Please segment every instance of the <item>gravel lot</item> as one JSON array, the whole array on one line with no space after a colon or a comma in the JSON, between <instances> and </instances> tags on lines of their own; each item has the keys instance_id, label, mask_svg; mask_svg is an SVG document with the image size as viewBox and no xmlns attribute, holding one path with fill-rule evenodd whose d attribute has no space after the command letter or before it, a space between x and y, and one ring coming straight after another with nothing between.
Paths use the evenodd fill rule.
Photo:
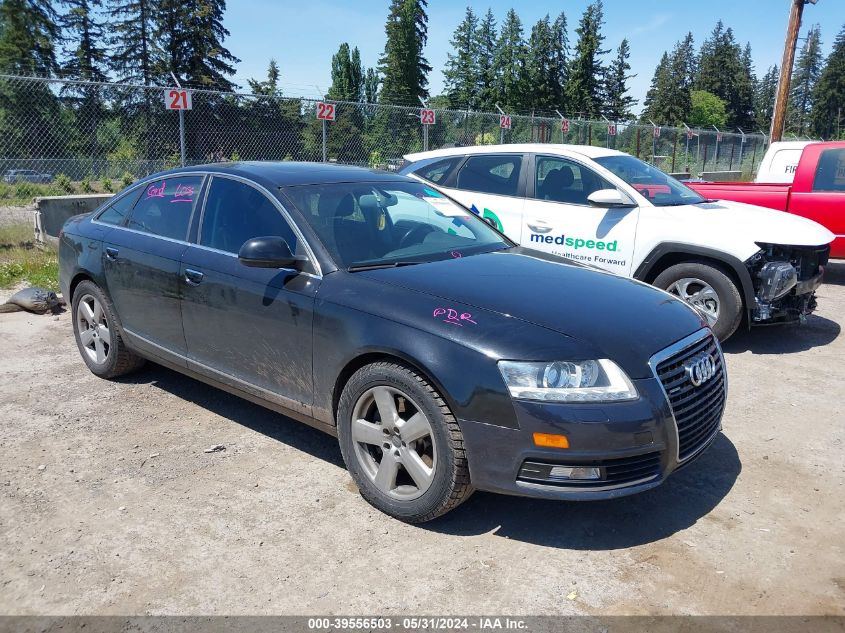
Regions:
<instances>
[{"instance_id":1,"label":"gravel lot","mask_svg":"<svg viewBox=\"0 0 845 633\"><path fill-rule=\"evenodd\" d=\"M845 340L839 323L845 314L845 264L832 264L819 298L819 311L803 326L760 329L737 335L725 347L731 382L723 435L703 457L654 491L616 501L583 503L544 502L479 493L450 515L425 526L408 526L382 515L363 502L345 471L335 439L155 365L118 382L102 382L87 371L74 346L69 315L0 314L0 613L7 614L521 614L845 614L845 459ZM218 443L225 451L204 453Z\"/></svg>"}]
</instances>

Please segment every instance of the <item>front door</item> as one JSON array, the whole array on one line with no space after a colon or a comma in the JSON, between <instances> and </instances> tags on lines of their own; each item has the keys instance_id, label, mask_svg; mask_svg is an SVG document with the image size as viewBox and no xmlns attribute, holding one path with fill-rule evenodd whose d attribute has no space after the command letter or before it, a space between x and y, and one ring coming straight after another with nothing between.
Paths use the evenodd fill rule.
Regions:
<instances>
[{"instance_id":1,"label":"front door","mask_svg":"<svg viewBox=\"0 0 845 633\"><path fill-rule=\"evenodd\" d=\"M532 181L529 185L529 195L524 204L520 241L524 246L560 255L623 275L630 275L639 210L635 208L610 209L591 206L587 198L594 191L617 188L589 168L580 163L563 157L536 155L531 166Z\"/></svg>"},{"instance_id":2,"label":"front door","mask_svg":"<svg viewBox=\"0 0 845 633\"><path fill-rule=\"evenodd\" d=\"M131 196L119 199L99 219L107 223L111 217L116 223L103 242L103 266L108 292L123 326L133 345L151 353L181 364L186 351L181 318L179 294L180 258L187 247L187 235L191 217L198 200L203 180L201 175L172 176L147 184L142 190L133 207L125 212L129 218L120 220L121 205Z\"/></svg>"},{"instance_id":3,"label":"front door","mask_svg":"<svg viewBox=\"0 0 845 633\"><path fill-rule=\"evenodd\" d=\"M314 299L320 281L311 261L302 270L250 268L240 263L237 254L244 242L258 236L282 236L295 254L305 254L304 245L284 216L278 203L248 183L216 174L211 181L196 245L191 245L183 255L180 276L182 291L182 319L187 346L189 368L235 387L299 412L310 414L313 400L312 375L312 327Z\"/></svg>"}]
</instances>

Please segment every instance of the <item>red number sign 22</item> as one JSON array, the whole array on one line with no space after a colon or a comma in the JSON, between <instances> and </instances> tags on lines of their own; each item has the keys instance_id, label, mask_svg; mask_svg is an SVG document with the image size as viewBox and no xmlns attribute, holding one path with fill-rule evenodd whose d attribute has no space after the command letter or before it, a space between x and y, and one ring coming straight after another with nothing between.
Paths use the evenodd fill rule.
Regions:
<instances>
[{"instance_id":1,"label":"red number sign 22","mask_svg":"<svg viewBox=\"0 0 845 633\"><path fill-rule=\"evenodd\" d=\"M335 120L335 104L331 103L318 102L317 107L317 120L326 120L331 121Z\"/></svg>"}]
</instances>

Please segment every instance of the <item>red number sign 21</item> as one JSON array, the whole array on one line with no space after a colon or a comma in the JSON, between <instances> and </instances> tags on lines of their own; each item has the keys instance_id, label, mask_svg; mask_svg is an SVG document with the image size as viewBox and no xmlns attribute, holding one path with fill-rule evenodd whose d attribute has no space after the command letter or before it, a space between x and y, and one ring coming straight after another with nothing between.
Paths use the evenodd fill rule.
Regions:
<instances>
[{"instance_id":1,"label":"red number sign 21","mask_svg":"<svg viewBox=\"0 0 845 633\"><path fill-rule=\"evenodd\" d=\"M192 100L190 91L182 89L169 89L164 91L164 99L165 107L170 110L188 110L192 109Z\"/></svg>"}]
</instances>

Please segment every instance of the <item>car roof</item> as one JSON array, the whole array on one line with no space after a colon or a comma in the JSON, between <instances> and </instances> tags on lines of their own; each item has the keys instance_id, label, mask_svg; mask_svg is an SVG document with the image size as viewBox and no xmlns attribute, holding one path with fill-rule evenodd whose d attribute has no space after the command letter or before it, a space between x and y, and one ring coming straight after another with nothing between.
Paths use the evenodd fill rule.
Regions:
<instances>
[{"instance_id":1,"label":"car roof","mask_svg":"<svg viewBox=\"0 0 845 633\"><path fill-rule=\"evenodd\" d=\"M206 172L240 176L255 181L268 187L285 187L289 186L354 182L417 182L404 176L390 172L361 167L332 163L297 162L287 161L245 161L243 162L231 162L213 163L169 170L155 174L144 180L158 179L163 176L184 173Z\"/></svg>"},{"instance_id":2,"label":"car roof","mask_svg":"<svg viewBox=\"0 0 845 633\"><path fill-rule=\"evenodd\" d=\"M624 153L611 149L586 145L538 143L524 143L520 144L507 144L454 147L424 152L411 153L404 156L406 160L413 162L425 159L461 155L467 155L539 152L549 154L560 154L565 156L575 154L589 158L595 158L614 155L624 155Z\"/></svg>"}]
</instances>

